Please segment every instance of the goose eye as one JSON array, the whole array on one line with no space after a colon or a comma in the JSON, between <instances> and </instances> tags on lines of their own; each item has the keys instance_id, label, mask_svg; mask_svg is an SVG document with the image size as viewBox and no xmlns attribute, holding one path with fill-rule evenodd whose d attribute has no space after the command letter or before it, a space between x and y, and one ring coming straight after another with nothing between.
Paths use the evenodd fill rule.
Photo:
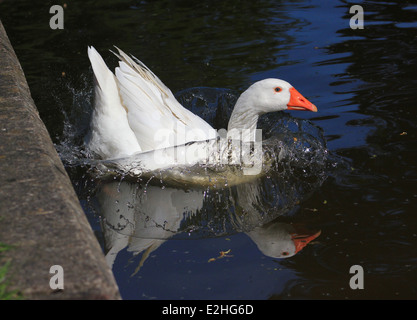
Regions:
<instances>
[{"instance_id":1,"label":"goose eye","mask_svg":"<svg viewBox=\"0 0 417 320\"><path fill-rule=\"evenodd\" d=\"M282 256L288 256L289 254L289 252L285 251L286 252L282 252Z\"/></svg>"},{"instance_id":2,"label":"goose eye","mask_svg":"<svg viewBox=\"0 0 417 320\"><path fill-rule=\"evenodd\" d=\"M275 87L274 90L275 92L279 92L283 90L282 89L281 87Z\"/></svg>"}]
</instances>

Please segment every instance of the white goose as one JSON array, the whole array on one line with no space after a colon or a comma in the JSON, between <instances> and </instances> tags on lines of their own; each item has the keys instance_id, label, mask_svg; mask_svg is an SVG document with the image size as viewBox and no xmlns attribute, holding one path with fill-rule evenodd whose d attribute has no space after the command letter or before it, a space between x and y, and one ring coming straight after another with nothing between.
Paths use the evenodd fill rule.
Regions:
<instances>
[{"instance_id":1,"label":"white goose","mask_svg":"<svg viewBox=\"0 0 417 320\"><path fill-rule=\"evenodd\" d=\"M157 76L135 57L130 57L118 48L119 65L115 70L115 75L109 70L101 56L93 47L88 47L88 54L95 77L95 101L90 128L90 132L86 140L86 145L90 151L104 160L128 157L134 154L149 154L149 151L183 145L188 142L209 140L217 137L216 131L205 121L182 106L176 99L170 89L165 86ZM256 129L259 116L265 113L286 110L306 110L316 112L317 108L287 82L279 79L266 79L255 83L242 93L237 101L228 124L228 133L234 129L245 130L253 136Z\"/></svg>"}]
</instances>

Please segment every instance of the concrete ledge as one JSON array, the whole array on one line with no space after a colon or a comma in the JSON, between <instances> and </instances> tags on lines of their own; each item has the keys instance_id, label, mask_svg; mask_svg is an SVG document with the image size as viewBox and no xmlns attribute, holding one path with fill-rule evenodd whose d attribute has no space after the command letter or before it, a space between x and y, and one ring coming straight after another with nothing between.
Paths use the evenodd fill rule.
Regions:
<instances>
[{"instance_id":1,"label":"concrete ledge","mask_svg":"<svg viewBox=\"0 0 417 320\"><path fill-rule=\"evenodd\" d=\"M18 290L25 299L121 299L112 273L105 261L102 251L83 211L70 181L45 127L39 116L33 101L23 71L0 20L0 242L13 246L13 249L0 253L0 267L7 261L11 263L7 277L10 290ZM48 284L52 276L49 272L52 265L61 265L64 271L64 290L53 291Z\"/></svg>"}]
</instances>

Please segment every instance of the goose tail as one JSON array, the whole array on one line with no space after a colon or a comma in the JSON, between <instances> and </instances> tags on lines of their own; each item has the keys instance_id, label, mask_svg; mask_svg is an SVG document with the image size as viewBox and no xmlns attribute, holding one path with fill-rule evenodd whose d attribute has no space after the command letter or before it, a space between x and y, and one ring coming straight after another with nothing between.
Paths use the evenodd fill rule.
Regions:
<instances>
[{"instance_id":1,"label":"goose tail","mask_svg":"<svg viewBox=\"0 0 417 320\"><path fill-rule=\"evenodd\" d=\"M127 117L127 110L124 106L121 100L118 87L115 76L108 68L100 54L92 46L88 48L88 56L93 70L95 82L94 93L95 91L94 104L90 127L90 132L86 139L86 144L90 152L98 155L103 159L115 158L129 155L142 150L134 134L129 125Z\"/></svg>"}]
</instances>

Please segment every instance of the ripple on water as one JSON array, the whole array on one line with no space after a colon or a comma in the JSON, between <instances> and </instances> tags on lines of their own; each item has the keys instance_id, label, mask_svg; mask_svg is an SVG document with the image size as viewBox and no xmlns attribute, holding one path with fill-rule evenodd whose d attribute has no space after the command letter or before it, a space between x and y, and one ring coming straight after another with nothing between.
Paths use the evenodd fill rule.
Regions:
<instances>
[{"instance_id":1,"label":"ripple on water","mask_svg":"<svg viewBox=\"0 0 417 320\"><path fill-rule=\"evenodd\" d=\"M260 118L259 126L262 130L263 138L263 157L267 159L268 165L261 174L242 183L234 183L230 178L243 174L240 166L196 165L192 167L179 167L148 172L141 170L141 162L134 158L122 160L129 165L129 170L122 170L118 161L103 161L92 158L80 143L76 144L82 131L77 133L77 123L68 123L65 137L57 148L67 167L84 170L83 178L94 180L94 184L87 184L90 189L83 191L98 203L99 214L103 219L108 234L112 232L147 239L185 238L190 239L221 236L242 231L249 231L257 226L273 221L276 217L293 212L302 200L321 185L331 171L336 167L339 160L328 152L321 128L308 121L296 119L287 114L279 113ZM223 119L228 119L237 97L230 90L210 88L194 88L180 92L177 97L183 105L204 118L217 129L227 126ZM189 181L193 179L208 179L210 183L197 186ZM90 95L92 91L86 90L84 94Z\"/></svg>"}]
</instances>

